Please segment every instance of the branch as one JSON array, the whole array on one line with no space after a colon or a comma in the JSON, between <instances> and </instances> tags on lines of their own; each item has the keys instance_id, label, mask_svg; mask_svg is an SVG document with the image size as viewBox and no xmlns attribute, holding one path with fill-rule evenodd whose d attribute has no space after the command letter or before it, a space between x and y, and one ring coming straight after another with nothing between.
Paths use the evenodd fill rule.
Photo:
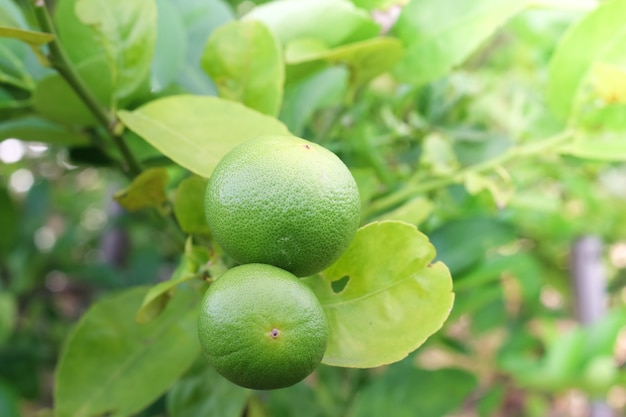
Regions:
<instances>
[{"instance_id":1,"label":"branch","mask_svg":"<svg viewBox=\"0 0 626 417\"><path fill-rule=\"evenodd\" d=\"M68 58L60 43L49 12L45 4L45 0L36 0L34 6L35 15L42 31L50 33L54 35L54 40L48 44L49 50L49 54L48 58L51 66L61 75L77 94L89 109L99 123L107 132L107 136L119 150L124 160L125 164L124 169L125 173L132 177L137 175L141 172L141 168L120 134L116 132L118 121L112 113L98 102L96 98L78 74Z\"/></svg>"}]
</instances>

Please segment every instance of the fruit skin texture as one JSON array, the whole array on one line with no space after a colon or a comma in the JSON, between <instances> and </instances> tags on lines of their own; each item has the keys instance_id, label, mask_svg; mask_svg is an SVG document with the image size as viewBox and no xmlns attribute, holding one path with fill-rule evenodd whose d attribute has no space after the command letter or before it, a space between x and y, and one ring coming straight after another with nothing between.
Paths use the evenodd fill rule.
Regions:
<instances>
[{"instance_id":1,"label":"fruit skin texture","mask_svg":"<svg viewBox=\"0 0 626 417\"><path fill-rule=\"evenodd\" d=\"M232 268L226 272L209 287L201 303L198 324L199 340L206 357L219 373L232 382L243 387L261 390L283 388L299 382L311 373L319 364L325 352L328 339L328 323L322 308L313 292L291 273L269 265L259 264L248 264Z\"/></svg>"},{"instance_id":2,"label":"fruit skin texture","mask_svg":"<svg viewBox=\"0 0 626 417\"><path fill-rule=\"evenodd\" d=\"M208 224L214 238L228 255L240 263L264 263L280 267L300 277L320 272L340 257L354 237L360 221L360 200L357 185L349 170L337 156L327 149L303 139L287 136L262 136L243 143L224 156L218 164L209 181L205 198L205 210Z\"/></svg>"}]
</instances>

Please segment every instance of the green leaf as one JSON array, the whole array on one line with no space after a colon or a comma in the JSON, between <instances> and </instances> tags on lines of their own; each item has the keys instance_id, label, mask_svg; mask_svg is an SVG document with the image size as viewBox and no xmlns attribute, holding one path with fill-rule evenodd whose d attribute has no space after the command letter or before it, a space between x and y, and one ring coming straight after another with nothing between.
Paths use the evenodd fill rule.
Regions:
<instances>
[{"instance_id":1,"label":"green leaf","mask_svg":"<svg viewBox=\"0 0 626 417\"><path fill-rule=\"evenodd\" d=\"M20 211L17 204L12 198L7 188L0 184L0 261L3 259L4 255L8 253L10 248L14 246L20 231L20 222L21 220Z\"/></svg>"},{"instance_id":2,"label":"green leaf","mask_svg":"<svg viewBox=\"0 0 626 417\"><path fill-rule=\"evenodd\" d=\"M403 50L401 42L394 38L388 37L379 37L345 45L330 49L321 46L316 42L312 43L308 40L298 40L288 43L285 52L286 60L289 65L288 72L290 79L296 79L307 73L317 70L322 62L327 65L345 65L350 72L349 82L353 89L361 86L380 74L392 69L402 56Z\"/></svg>"},{"instance_id":3,"label":"green leaf","mask_svg":"<svg viewBox=\"0 0 626 417\"><path fill-rule=\"evenodd\" d=\"M179 292L163 314L156 320L146 325L137 325L132 318L146 292L146 288L135 288L103 299L92 305L70 334L64 347L56 373L55 405L56 417L87 417L106 414L112 417L119 417L134 414L148 405L169 388L190 365L200 352L197 338L196 311L199 295L191 292Z\"/></svg>"},{"instance_id":4,"label":"green leaf","mask_svg":"<svg viewBox=\"0 0 626 417\"><path fill-rule=\"evenodd\" d=\"M244 411L250 391L233 384L221 376L211 367L207 366L206 362L203 357L204 366L197 369L177 382L168 393L166 400L168 415L172 417L192 417L205 416L240 417Z\"/></svg>"},{"instance_id":5,"label":"green leaf","mask_svg":"<svg viewBox=\"0 0 626 417\"><path fill-rule=\"evenodd\" d=\"M289 135L287 128L277 120L247 108L238 103L213 97L205 97L186 95L168 97L153 101L132 112L120 111L118 115L124 124L176 163L196 174L208 178L221 157L237 145L258 135Z\"/></svg>"},{"instance_id":6,"label":"green leaf","mask_svg":"<svg viewBox=\"0 0 626 417\"><path fill-rule=\"evenodd\" d=\"M28 141L41 142L50 144L70 146L77 145L85 145L89 143L89 139L82 133L70 130L62 125L55 123L34 115L14 119L10 119L0 123L0 141L6 138L17 138L24 141Z\"/></svg>"},{"instance_id":7,"label":"green leaf","mask_svg":"<svg viewBox=\"0 0 626 417\"><path fill-rule=\"evenodd\" d=\"M428 199L421 197L416 197L399 207L382 215L378 220L395 220L417 225L421 224L432 212L434 208L434 204Z\"/></svg>"},{"instance_id":8,"label":"green leaf","mask_svg":"<svg viewBox=\"0 0 626 417\"><path fill-rule=\"evenodd\" d=\"M477 377L462 369L447 368L431 371L418 369L405 362L393 366L384 374L376 378L360 392L356 399L356 403L349 417L370 417L385 415L391 415L395 417L441 417L461 408L464 402L478 385Z\"/></svg>"},{"instance_id":9,"label":"green leaf","mask_svg":"<svg viewBox=\"0 0 626 417\"><path fill-rule=\"evenodd\" d=\"M17 39L26 43L32 46L37 47L48 43L54 39L54 35L47 33L15 28L11 27L6 27L0 26L0 37L3 37Z\"/></svg>"},{"instance_id":10,"label":"green leaf","mask_svg":"<svg viewBox=\"0 0 626 417\"><path fill-rule=\"evenodd\" d=\"M96 119L70 85L58 74L51 74L38 81L33 96L33 105L36 110L47 118L70 125L82 124L87 125L96 124ZM113 107L112 87L111 74L103 57L91 59L76 66L76 70L101 105L109 108Z\"/></svg>"},{"instance_id":11,"label":"green leaf","mask_svg":"<svg viewBox=\"0 0 626 417\"><path fill-rule=\"evenodd\" d=\"M119 99L131 96L142 84L149 74L156 40L156 5L154 0L61 0L55 10L55 17L61 42L73 63L79 65L96 60L104 64L111 74L111 95Z\"/></svg>"},{"instance_id":12,"label":"green leaf","mask_svg":"<svg viewBox=\"0 0 626 417\"><path fill-rule=\"evenodd\" d=\"M157 16L157 24L158 30L155 45L155 50L151 65L151 86L153 90L160 91L175 81L184 66L187 53L188 45L187 35L182 16L180 11L172 0L157 0L156 2L158 11Z\"/></svg>"},{"instance_id":13,"label":"green leaf","mask_svg":"<svg viewBox=\"0 0 626 417\"><path fill-rule=\"evenodd\" d=\"M559 153L586 159L602 161L610 161L619 162L626 161L626 140L622 137L618 137L600 140L579 140L566 145L559 149Z\"/></svg>"},{"instance_id":14,"label":"green leaf","mask_svg":"<svg viewBox=\"0 0 626 417\"><path fill-rule=\"evenodd\" d=\"M393 30L403 42L406 48L404 57L396 69L396 74L401 80L418 85L427 83L446 75L454 67L463 61L512 16L524 8L526 1L522 0L501 1L497 0L480 0L460 2L456 0L417 0L411 2L404 8Z\"/></svg>"},{"instance_id":15,"label":"green leaf","mask_svg":"<svg viewBox=\"0 0 626 417\"><path fill-rule=\"evenodd\" d=\"M563 36L552 57L549 65L547 98L549 106L555 114L563 119L567 119L571 115L580 92L584 87L596 63L601 62L611 64L626 64L626 58L623 52L626 48L626 28L623 23L622 17L626 14L626 0L613 0L600 3L598 8L573 25Z\"/></svg>"},{"instance_id":16,"label":"green leaf","mask_svg":"<svg viewBox=\"0 0 626 417\"><path fill-rule=\"evenodd\" d=\"M168 174L166 168L152 168L144 171L135 178L128 187L115 193L114 198L120 205L130 211L137 211L149 207L159 207L168 200L165 191L168 180Z\"/></svg>"},{"instance_id":17,"label":"green leaf","mask_svg":"<svg viewBox=\"0 0 626 417\"><path fill-rule=\"evenodd\" d=\"M11 334L13 330L17 316L17 303L15 297L11 293L4 291L4 292L0 290L0 347L4 344Z\"/></svg>"},{"instance_id":18,"label":"green leaf","mask_svg":"<svg viewBox=\"0 0 626 417\"><path fill-rule=\"evenodd\" d=\"M0 414L4 417L19 417L22 415L20 411L19 404L19 399L17 393L13 390L11 386L0 380Z\"/></svg>"},{"instance_id":19,"label":"green leaf","mask_svg":"<svg viewBox=\"0 0 626 417\"><path fill-rule=\"evenodd\" d=\"M400 6L404 7L411 0L351 0L357 7L368 10L385 10L393 6Z\"/></svg>"},{"instance_id":20,"label":"green leaf","mask_svg":"<svg viewBox=\"0 0 626 417\"><path fill-rule=\"evenodd\" d=\"M365 11L357 8L347 0L282 0L282 1L266 3L255 8L243 18L245 19L258 20L262 22L272 30L282 44L286 45L289 41L300 38L310 38L317 39L329 48L377 36L380 29Z\"/></svg>"},{"instance_id":21,"label":"green leaf","mask_svg":"<svg viewBox=\"0 0 626 417\"><path fill-rule=\"evenodd\" d=\"M284 75L284 67L280 45L269 30L261 23L257 21L238 21L229 23L215 30L207 42L202 58L202 68L212 79L216 85L220 96L231 100L238 101L251 108L269 115L276 115L279 109L283 91Z\"/></svg>"},{"instance_id":22,"label":"green leaf","mask_svg":"<svg viewBox=\"0 0 626 417\"><path fill-rule=\"evenodd\" d=\"M372 223L360 229L349 248L337 262L317 276L307 278L305 282L315 291L329 320L330 336L327 350L322 362L327 365L364 368L379 366L400 360L418 347L432 334L440 328L451 310L454 297L451 278L446 266L440 262L430 264L435 256L435 250L426 237L413 226L402 222L387 221ZM347 276L348 280L344 288L336 293L332 286L333 281L340 280Z\"/></svg>"},{"instance_id":23,"label":"green leaf","mask_svg":"<svg viewBox=\"0 0 626 417\"><path fill-rule=\"evenodd\" d=\"M193 176L182 181L178 187L174 199L174 213L183 231L190 234L208 234L209 230L205 216L204 205L204 197L208 181L202 177Z\"/></svg>"}]
</instances>

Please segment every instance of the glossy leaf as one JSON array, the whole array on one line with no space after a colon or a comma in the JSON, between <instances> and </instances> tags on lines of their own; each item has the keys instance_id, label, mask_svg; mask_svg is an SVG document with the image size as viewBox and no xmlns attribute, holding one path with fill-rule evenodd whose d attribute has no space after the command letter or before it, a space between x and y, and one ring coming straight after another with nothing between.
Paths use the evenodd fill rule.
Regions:
<instances>
[{"instance_id":1,"label":"glossy leaf","mask_svg":"<svg viewBox=\"0 0 626 417\"><path fill-rule=\"evenodd\" d=\"M560 153L586 159L602 161L626 161L626 142L623 137L616 137L602 140L582 140L576 141L565 146L560 149Z\"/></svg>"},{"instance_id":2,"label":"glossy leaf","mask_svg":"<svg viewBox=\"0 0 626 417\"><path fill-rule=\"evenodd\" d=\"M247 108L238 103L213 97L183 95L169 97L153 101L132 112L121 110L118 114L125 125L175 162L194 173L208 178L223 155L238 144L259 135L268 134L284 135L289 134L285 126L275 119Z\"/></svg>"},{"instance_id":3,"label":"glossy leaf","mask_svg":"<svg viewBox=\"0 0 626 417\"><path fill-rule=\"evenodd\" d=\"M166 400L168 415L174 417L217 416L224 417L240 417L244 411L250 391L233 384L221 376L202 359L204 365L177 382L168 393Z\"/></svg>"},{"instance_id":4,"label":"glossy leaf","mask_svg":"<svg viewBox=\"0 0 626 417\"><path fill-rule=\"evenodd\" d=\"M243 18L246 19L259 20L269 27L284 45L295 39L302 38L311 38L322 42L325 46L330 48L344 44L374 37L378 35L379 27L368 15L365 11L357 8L347 0L282 0L282 1L266 3L255 8Z\"/></svg>"},{"instance_id":5,"label":"glossy leaf","mask_svg":"<svg viewBox=\"0 0 626 417\"><path fill-rule=\"evenodd\" d=\"M129 186L122 190L115 193L114 198L121 206L130 211L137 211L149 207L160 207L167 199L165 189L168 179L168 174L166 168L152 168L144 171L135 178L133 180Z\"/></svg>"},{"instance_id":6,"label":"glossy leaf","mask_svg":"<svg viewBox=\"0 0 626 417\"><path fill-rule=\"evenodd\" d=\"M205 216L204 205L204 197L208 181L200 177L194 176L181 181L177 189L174 199L174 213L183 231L192 234L208 234L209 230Z\"/></svg>"},{"instance_id":7,"label":"glossy leaf","mask_svg":"<svg viewBox=\"0 0 626 417\"><path fill-rule=\"evenodd\" d=\"M115 417L127 416L134 414L152 402L174 383L199 354L199 346L197 341L196 310L198 295L191 292L179 292L163 314L156 320L146 325L137 325L132 318L146 292L146 288L134 288L106 298L92 305L69 336L62 353L56 373L55 405L56 417L86 417L105 414Z\"/></svg>"},{"instance_id":8,"label":"glossy leaf","mask_svg":"<svg viewBox=\"0 0 626 417\"><path fill-rule=\"evenodd\" d=\"M48 43L54 39L54 35L47 33L21 29L9 27L0 26L0 37L13 38L24 42L32 46L37 47Z\"/></svg>"},{"instance_id":9,"label":"glossy leaf","mask_svg":"<svg viewBox=\"0 0 626 417\"><path fill-rule=\"evenodd\" d=\"M420 0L410 2L403 10L393 30L403 42L406 48L405 56L397 67L396 74L401 80L418 85L427 83L444 76L455 66L461 63L512 16L524 8L526 2L522 0L503 1L497 0L482 0L458 2L457 0Z\"/></svg>"},{"instance_id":10,"label":"glossy leaf","mask_svg":"<svg viewBox=\"0 0 626 417\"><path fill-rule=\"evenodd\" d=\"M352 410L347 416L352 417L371 417L383 415L391 415L395 417L440 417L462 408L463 403L478 385L477 377L462 369L446 368L432 371L417 369L409 363L404 362L392 366L386 373L376 378L361 391Z\"/></svg>"},{"instance_id":11,"label":"glossy leaf","mask_svg":"<svg viewBox=\"0 0 626 417\"><path fill-rule=\"evenodd\" d=\"M322 362L327 365L364 368L373 367L399 361L417 348L432 334L440 328L448 316L454 300L451 277L445 265L441 262L431 263L435 255L435 250L426 237L413 226L403 222L385 221L372 223L360 229L349 248L337 262L317 276L309 277L304 281L314 290L322 305L329 321L330 333L328 348ZM344 288L336 293L331 284L347 276L348 280Z\"/></svg>"},{"instance_id":12,"label":"glossy leaf","mask_svg":"<svg viewBox=\"0 0 626 417\"><path fill-rule=\"evenodd\" d=\"M563 36L550 61L547 97L548 103L555 114L564 119L568 118L574 109L579 93L588 81L596 63L615 64L626 64L626 60L623 52L626 48L626 31L624 27L622 18L626 13L626 2L622 0L613 0L601 3L599 7L572 26Z\"/></svg>"},{"instance_id":13,"label":"glossy leaf","mask_svg":"<svg viewBox=\"0 0 626 417\"><path fill-rule=\"evenodd\" d=\"M208 41L202 57L202 68L212 79L216 86L221 97L239 102L262 113L276 115L279 109L283 91L284 75L284 66L280 46L270 31L261 23L257 21L237 21L225 25L215 30Z\"/></svg>"},{"instance_id":14,"label":"glossy leaf","mask_svg":"<svg viewBox=\"0 0 626 417\"><path fill-rule=\"evenodd\" d=\"M88 139L84 134L69 130L64 126L33 115L15 119L10 119L4 122L0 122L0 141L6 138L17 138L26 141L42 142L44 143L70 146L75 145L85 145L89 143Z\"/></svg>"}]
</instances>

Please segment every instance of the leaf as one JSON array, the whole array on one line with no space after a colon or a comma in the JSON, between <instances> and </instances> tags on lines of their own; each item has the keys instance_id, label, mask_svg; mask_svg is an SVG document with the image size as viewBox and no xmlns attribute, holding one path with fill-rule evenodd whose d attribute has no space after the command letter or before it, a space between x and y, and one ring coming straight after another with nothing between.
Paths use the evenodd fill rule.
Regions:
<instances>
[{"instance_id":1,"label":"leaf","mask_svg":"<svg viewBox=\"0 0 626 417\"><path fill-rule=\"evenodd\" d=\"M547 97L549 106L558 117L565 119L571 116L578 95L585 85L596 63L602 62L606 64L626 64L623 52L626 48L626 26L624 26L622 17L626 14L626 0L614 0L601 3L595 10L573 25L568 30L563 36L554 52L549 64Z\"/></svg>"},{"instance_id":2,"label":"leaf","mask_svg":"<svg viewBox=\"0 0 626 417\"><path fill-rule=\"evenodd\" d=\"M559 149L559 153L586 159L602 161L614 161L618 162L622 161L626 161L626 140L622 137L597 140L579 140L566 145Z\"/></svg>"},{"instance_id":3,"label":"leaf","mask_svg":"<svg viewBox=\"0 0 626 417\"><path fill-rule=\"evenodd\" d=\"M208 178L223 155L240 143L259 135L289 135L287 128L274 118L263 115L238 103L213 97L205 97L186 95L168 97L153 101L133 111L119 111L118 115L124 124L176 163L196 174Z\"/></svg>"},{"instance_id":4,"label":"leaf","mask_svg":"<svg viewBox=\"0 0 626 417\"><path fill-rule=\"evenodd\" d=\"M154 0L60 0L55 10L55 17L61 42L73 63L79 65L96 60L103 63L111 73L111 95L118 99L128 98L140 87L149 74L156 40L156 5Z\"/></svg>"},{"instance_id":5,"label":"leaf","mask_svg":"<svg viewBox=\"0 0 626 417\"><path fill-rule=\"evenodd\" d=\"M314 42L298 40L287 44L285 54L288 65L288 73L291 80L296 79L302 76L298 73L308 73L316 70L322 62L328 65L345 65L350 72L349 82L353 89L361 86L380 74L392 69L402 56L403 48L401 42L394 38L388 37L379 37L345 45L330 49L325 48Z\"/></svg>"},{"instance_id":6,"label":"leaf","mask_svg":"<svg viewBox=\"0 0 626 417\"><path fill-rule=\"evenodd\" d=\"M135 178L128 187L115 193L114 198L120 205L130 211L137 211L149 207L159 207L168 200L165 191L168 179L168 174L166 168L152 168L144 171Z\"/></svg>"},{"instance_id":7,"label":"leaf","mask_svg":"<svg viewBox=\"0 0 626 417\"><path fill-rule=\"evenodd\" d=\"M143 324L152 321L160 315L168 304L174 293L175 288L182 283L194 279L199 278L199 269L210 261L210 254L207 248L197 246L193 246L191 238L186 241L185 251L178 266L169 280L160 283L151 287L145 296L141 305L135 316L136 323Z\"/></svg>"},{"instance_id":8,"label":"leaf","mask_svg":"<svg viewBox=\"0 0 626 417\"><path fill-rule=\"evenodd\" d=\"M434 204L428 199L421 197L416 197L399 207L380 216L378 220L395 220L417 225L421 224L432 212L434 208Z\"/></svg>"},{"instance_id":9,"label":"leaf","mask_svg":"<svg viewBox=\"0 0 626 417\"><path fill-rule=\"evenodd\" d=\"M34 115L14 119L10 119L0 123L0 141L6 138L17 138L24 141L28 141L41 142L50 144L70 146L75 145L85 145L89 143L88 139L84 134L69 130L62 125L55 123Z\"/></svg>"},{"instance_id":10,"label":"leaf","mask_svg":"<svg viewBox=\"0 0 626 417\"><path fill-rule=\"evenodd\" d=\"M461 408L464 402L478 385L477 377L463 369L447 368L432 371L417 369L409 363L403 362L394 365L384 374L372 380L372 382L360 391L360 395L356 396L356 403L349 417L370 417L384 415L392 415L396 417L441 417Z\"/></svg>"},{"instance_id":11,"label":"leaf","mask_svg":"<svg viewBox=\"0 0 626 417\"><path fill-rule=\"evenodd\" d=\"M155 91L160 91L176 80L184 66L188 48L188 43L186 30L181 13L172 0L157 0L157 25L158 29L155 44L155 50L151 65L151 88Z\"/></svg>"},{"instance_id":12,"label":"leaf","mask_svg":"<svg viewBox=\"0 0 626 417\"><path fill-rule=\"evenodd\" d=\"M348 72L343 68L336 67L334 68L329 68L297 83L293 83L286 89L280 114L280 118L295 135L302 135L305 127L317 110L335 104L340 104L345 94L347 88Z\"/></svg>"},{"instance_id":13,"label":"leaf","mask_svg":"<svg viewBox=\"0 0 626 417\"><path fill-rule=\"evenodd\" d=\"M38 81L33 96L33 106L39 113L49 119L71 125L81 124L86 125L92 125L96 124L95 118L82 100L60 75L55 73L47 76ZM92 93L100 104L108 108L112 107L112 94L111 73L102 57L86 61L76 66L77 73L89 87Z\"/></svg>"},{"instance_id":14,"label":"leaf","mask_svg":"<svg viewBox=\"0 0 626 417\"><path fill-rule=\"evenodd\" d=\"M449 221L439 228L430 233L431 242L437 248L438 258L446 263L454 276L471 267L483 259L488 249L508 243L515 239L515 233L509 225L494 219L486 217L476 216Z\"/></svg>"},{"instance_id":15,"label":"leaf","mask_svg":"<svg viewBox=\"0 0 626 417\"><path fill-rule=\"evenodd\" d=\"M12 334L17 316L17 303L15 297L11 293L0 290L0 347L5 344L10 335Z\"/></svg>"},{"instance_id":16,"label":"leaf","mask_svg":"<svg viewBox=\"0 0 626 417\"><path fill-rule=\"evenodd\" d=\"M21 219L20 210L18 206L11 196L8 189L4 186L0 184L0 262L2 262L4 257L15 244L18 238L20 231Z\"/></svg>"},{"instance_id":17,"label":"leaf","mask_svg":"<svg viewBox=\"0 0 626 417\"><path fill-rule=\"evenodd\" d=\"M430 264L435 255L434 247L428 242L428 238L411 225L401 222L386 221L372 223L360 229L349 248L337 262L317 276L309 277L304 281L314 290L323 307L329 322L330 332L328 347L322 362L327 365L364 368L379 366L400 360L418 347L431 335L440 328L450 312L454 297L451 278L445 265L441 262ZM344 288L336 294L331 283L347 276L348 280Z\"/></svg>"},{"instance_id":18,"label":"leaf","mask_svg":"<svg viewBox=\"0 0 626 417\"><path fill-rule=\"evenodd\" d=\"M282 0L282 1L266 3L256 7L243 18L247 20L258 20L264 23L278 38L283 45L295 39L302 38L310 38L317 39L329 48L377 36L380 29L365 11L357 8L347 0Z\"/></svg>"},{"instance_id":19,"label":"leaf","mask_svg":"<svg viewBox=\"0 0 626 417\"><path fill-rule=\"evenodd\" d=\"M26 43L32 46L37 47L46 44L50 42L54 39L54 35L47 33L9 27L0 26L0 37L5 37L10 38L17 39Z\"/></svg>"},{"instance_id":20,"label":"leaf","mask_svg":"<svg viewBox=\"0 0 626 417\"><path fill-rule=\"evenodd\" d=\"M261 23L257 21L235 21L222 26L214 31L208 41L202 57L202 67L215 83L221 97L241 102L248 107L269 115L276 115L280 107L283 92L284 74L284 67L280 45L269 30Z\"/></svg>"},{"instance_id":21,"label":"leaf","mask_svg":"<svg viewBox=\"0 0 626 417\"><path fill-rule=\"evenodd\" d=\"M92 305L70 334L63 349L56 373L55 404L57 417L87 417L106 414L112 417L119 417L134 414L148 405L168 389L190 365L199 353L196 322L198 294L180 291L160 318L146 325L137 325L132 318L146 292L146 288L133 288L126 291L103 299Z\"/></svg>"},{"instance_id":22,"label":"leaf","mask_svg":"<svg viewBox=\"0 0 626 417\"><path fill-rule=\"evenodd\" d=\"M393 30L404 44L406 49L404 57L397 67L396 74L401 80L418 85L424 84L444 76L455 66L461 63L502 25L512 16L524 8L526 1L522 0L503 1L497 0L481 0L460 2L456 0L421 0L410 2L403 10Z\"/></svg>"},{"instance_id":23,"label":"leaf","mask_svg":"<svg viewBox=\"0 0 626 417\"><path fill-rule=\"evenodd\" d=\"M622 103L626 103L626 68L604 63L596 63L592 70L592 78L598 95L602 98L604 102L609 104Z\"/></svg>"},{"instance_id":24,"label":"leaf","mask_svg":"<svg viewBox=\"0 0 626 417\"><path fill-rule=\"evenodd\" d=\"M202 177L193 176L182 181L177 188L174 200L174 213L183 231L190 234L208 234L209 230L205 216L204 205L204 197L208 181Z\"/></svg>"},{"instance_id":25,"label":"leaf","mask_svg":"<svg viewBox=\"0 0 626 417\"><path fill-rule=\"evenodd\" d=\"M166 400L168 415L172 417L192 417L205 416L240 417L244 411L250 391L233 384L221 376L212 367L208 367L203 357L204 366L199 368L192 373L178 381L167 394Z\"/></svg>"},{"instance_id":26,"label":"leaf","mask_svg":"<svg viewBox=\"0 0 626 417\"><path fill-rule=\"evenodd\" d=\"M4 417L19 417L22 415L20 411L19 402L19 398L17 394L11 386L0 380L0 414Z\"/></svg>"}]
</instances>

